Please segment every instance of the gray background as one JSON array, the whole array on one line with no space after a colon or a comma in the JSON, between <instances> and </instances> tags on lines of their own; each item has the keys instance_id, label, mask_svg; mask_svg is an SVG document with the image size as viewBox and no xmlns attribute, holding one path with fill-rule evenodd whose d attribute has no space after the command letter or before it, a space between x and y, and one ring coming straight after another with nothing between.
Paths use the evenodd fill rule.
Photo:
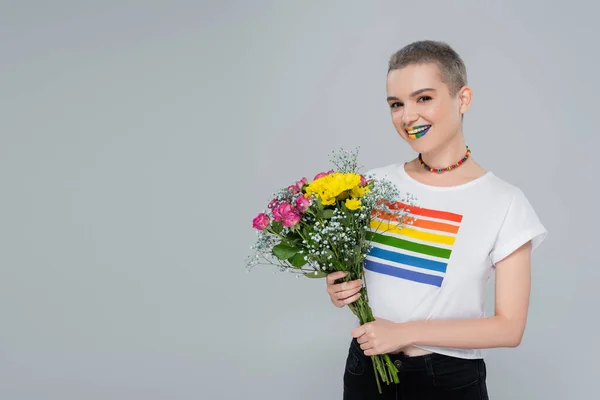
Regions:
<instances>
[{"instance_id":1,"label":"gray background","mask_svg":"<svg viewBox=\"0 0 600 400\"><path fill-rule=\"evenodd\" d=\"M262 267L247 274L244 263L255 237L250 222L276 188L329 167L327 154L341 145L360 148L364 169L415 157L393 130L385 100L385 73L389 54L416 39L437 39L449 42L465 58L475 101L465 120L465 134L475 159L501 177L523 188L551 235L534 255L533 288L528 328L520 348L488 351L488 384L492 399L594 399L599 377L597 287L600 276L593 246L598 223L597 184L598 48L598 8L585 1L549 2L349 1L220 1L202 2L122 0L118 1L0 1L0 399L340 399L344 363L354 319L349 310L331 306L322 281L299 279ZM488 310L493 311L493 294L490 290Z\"/></svg>"}]
</instances>

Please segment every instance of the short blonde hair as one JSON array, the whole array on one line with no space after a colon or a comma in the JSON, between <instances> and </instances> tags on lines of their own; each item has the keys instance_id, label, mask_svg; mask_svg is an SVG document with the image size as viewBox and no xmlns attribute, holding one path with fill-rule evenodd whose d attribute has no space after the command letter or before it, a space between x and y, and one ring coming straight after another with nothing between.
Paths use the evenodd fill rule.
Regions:
<instances>
[{"instance_id":1,"label":"short blonde hair","mask_svg":"<svg viewBox=\"0 0 600 400\"><path fill-rule=\"evenodd\" d=\"M389 60L388 73L393 70L397 70L412 64L422 64L433 63L437 64L441 74L441 79L448 87L451 95L455 96L461 88L467 84L467 74L464 62L455 50L445 42L428 40L424 40L411 43L394 53Z\"/></svg>"}]
</instances>

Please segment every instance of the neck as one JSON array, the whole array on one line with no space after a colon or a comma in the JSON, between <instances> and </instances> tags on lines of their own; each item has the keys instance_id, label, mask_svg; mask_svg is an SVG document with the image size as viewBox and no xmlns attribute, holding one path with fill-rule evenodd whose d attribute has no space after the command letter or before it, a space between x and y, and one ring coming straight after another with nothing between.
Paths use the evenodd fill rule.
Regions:
<instances>
[{"instance_id":1,"label":"neck","mask_svg":"<svg viewBox=\"0 0 600 400\"><path fill-rule=\"evenodd\" d=\"M458 134L454 139L440 147L428 152L422 154L422 158L425 163L432 168L444 168L455 163L465 155L466 151L466 144L462 134Z\"/></svg>"}]
</instances>

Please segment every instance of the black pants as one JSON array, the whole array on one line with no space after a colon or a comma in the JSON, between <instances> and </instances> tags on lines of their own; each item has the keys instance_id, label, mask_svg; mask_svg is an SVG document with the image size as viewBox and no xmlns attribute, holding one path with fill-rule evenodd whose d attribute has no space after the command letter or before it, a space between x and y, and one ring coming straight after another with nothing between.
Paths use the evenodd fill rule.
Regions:
<instances>
[{"instance_id":1,"label":"black pants","mask_svg":"<svg viewBox=\"0 0 600 400\"><path fill-rule=\"evenodd\" d=\"M399 384L387 384L380 381L383 394L379 394L372 363L369 356L365 356L357 341L353 338L348 354L344 376L344 400L369 400L374 399L381 400L385 399L402 400L435 400L439 399L448 400L456 399L465 400L489 400L486 384L486 367L483 359L464 359L442 355L436 353L413 357L408 357L402 353L390 355L398 370Z\"/></svg>"}]
</instances>

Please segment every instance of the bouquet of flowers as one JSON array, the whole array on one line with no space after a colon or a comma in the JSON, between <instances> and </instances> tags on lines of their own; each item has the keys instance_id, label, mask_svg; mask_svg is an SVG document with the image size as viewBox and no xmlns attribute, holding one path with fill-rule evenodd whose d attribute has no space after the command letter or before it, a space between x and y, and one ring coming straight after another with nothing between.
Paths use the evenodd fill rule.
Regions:
<instances>
[{"instance_id":1,"label":"bouquet of flowers","mask_svg":"<svg viewBox=\"0 0 600 400\"><path fill-rule=\"evenodd\" d=\"M317 174L310 183L305 177L291 185L276 192L265 210L253 219L252 225L257 231L257 240L253 248L254 254L248 258L247 266L249 270L257 264L277 265L281 271L288 271L311 278L321 278L335 271L349 272L343 280L348 281L362 278L364 261L370 249L370 239L374 233L400 228L408 214L398 203L410 204L413 199L401 199L397 187L385 179L377 179L359 174L357 160L358 151L350 152L342 148L331 160L337 169ZM388 354L371 356L380 393L381 389L380 379L387 384L398 383L397 370ZM367 285L366 281L361 290L361 296L348 306L358 318L361 325L375 320L368 302Z\"/></svg>"}]
</instances>

